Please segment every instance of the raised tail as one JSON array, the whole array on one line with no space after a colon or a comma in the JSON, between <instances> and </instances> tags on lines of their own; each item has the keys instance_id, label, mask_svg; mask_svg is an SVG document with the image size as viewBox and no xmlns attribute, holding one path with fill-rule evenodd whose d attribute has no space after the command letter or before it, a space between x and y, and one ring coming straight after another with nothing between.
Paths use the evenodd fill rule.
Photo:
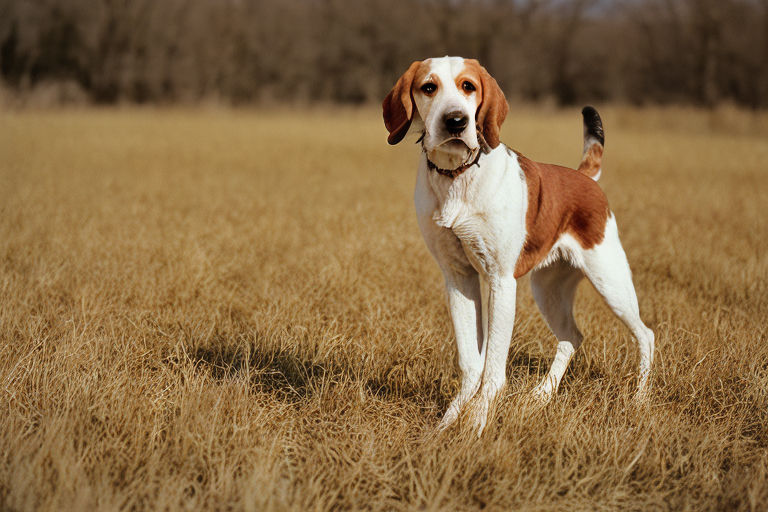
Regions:
<instances>
[{"instance_id":1,"label":"raised tail","mask_svg":"<svg viewBox=\"0 0 768 512\"><path fill-rule=\"evenodd\" d=\"M584 130L584 146L582 159L577 170L596 181L598 180L601 174L602 159L604 148L604 134L601 119L596 109L590 106L585 106L582 111Z\"/></svg>"}]
</instances>

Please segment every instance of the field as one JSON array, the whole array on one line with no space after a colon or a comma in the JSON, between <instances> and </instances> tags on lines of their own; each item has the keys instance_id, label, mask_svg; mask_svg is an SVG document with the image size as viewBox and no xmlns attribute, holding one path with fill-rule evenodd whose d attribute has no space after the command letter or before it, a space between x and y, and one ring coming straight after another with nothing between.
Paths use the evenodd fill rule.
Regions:
<instances>
[{"instance_id":1,"label":"field","mask_svg":"<svg viewBox=\"0 0 768 512\"><path fill-rule=\"evenodd\" d=\"M576 316L585 337L554 402L539 410L526 399L554 357L555 342L536 309L525 277L518 292L518 315L507 369L508 385L481 440L461 425L438 435L434 429L458 386L458 368L440 274L420 238L411 201L418 148L411 143L389 148L378 109L199 110L118 109L2 112L0 123L0 509L7 510L329 510L766 510L768 497L768 115L728 110L606 108L603 112L607 141L602 185L614 210L633 271L643 319L657 334L657 349L650 401L645 407L632 402L638 357L630 336L586 282L578 292ZM501 140L535 159L576 166L582 146L579 109L559 110L512 106Z\"/></svg>"}]
</instances>

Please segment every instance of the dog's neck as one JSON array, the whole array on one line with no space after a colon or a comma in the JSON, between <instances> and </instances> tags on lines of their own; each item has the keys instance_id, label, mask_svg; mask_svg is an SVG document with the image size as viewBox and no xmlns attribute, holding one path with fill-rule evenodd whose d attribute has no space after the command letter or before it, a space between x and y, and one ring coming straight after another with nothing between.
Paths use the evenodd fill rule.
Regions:
<instances>
[{"instance_id":1,"label":"dog's neck","mask_svg":"<svg viewBox=\"0 0 768 512\"><path fill-rule=\"evenodd\" d=\"M433 219L438 226L451 229L463 218L483 208L487 204L488 198L494 196L494 188L504 176L506 168L505 160L506 152L500 147L484 155L480 151L480 158L475 161L462 173L453 178L447 177L431 168L426 153L421 158L419 174L430 191L434 202Z\"/></svg>"},{"instance_id":2,"label":"dog's neck","mask_svg":"<svg viewBox=\"0 0 768 512\"><path fill-rule=\"evenodd\" d=\"M474 153L470 155L465 163L454 169L445 169L440 167L429 159L426 149L423 144L424 132L416 142L421 144L427 163L429 169L436 172L441 175L454 179L476 164L479 166L480 155L489 153L491 149L483 136L482 131L478 126L477 133L478 139L480 143L480 147L474 151Z\"/></svg>"},{"instance_id":3,"label":"dog's neck","mask_svg":"<svg viewBox=\"0 0 768 512\"><path fill-rule=\"evenodd\" d=\"M463 173L468 169L474 165L478 164L482 151L478 150L475 156L470 163L466 163L455 169L444 169L439 167L435 164L427 157L426 159L427 165L429 169L449 178L453 179L457 177Z\"/></svg>"}]
</instances>

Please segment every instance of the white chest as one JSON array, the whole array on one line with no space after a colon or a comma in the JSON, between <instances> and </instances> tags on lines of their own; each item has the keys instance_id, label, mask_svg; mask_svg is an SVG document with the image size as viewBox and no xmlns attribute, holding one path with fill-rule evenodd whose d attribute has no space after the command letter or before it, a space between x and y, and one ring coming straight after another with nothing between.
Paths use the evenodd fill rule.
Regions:
<instances>
[{"instance_id":1,"label":"white chest","mask_svg":"<svg viewBox=\"0 0 768 512\"><path fill-rule=\"evenodd\" d=\"M420 226L428 246L435 256L449 259L456 265L469 265L484 275L512 272L525 239L525 226L526 192L520 169L515 159L508 158L505 148L501 147L481 159L480 164L453 179L429 171L424 161L420 166L415 195L416 208Z\"/></svg>"}]
</instances>

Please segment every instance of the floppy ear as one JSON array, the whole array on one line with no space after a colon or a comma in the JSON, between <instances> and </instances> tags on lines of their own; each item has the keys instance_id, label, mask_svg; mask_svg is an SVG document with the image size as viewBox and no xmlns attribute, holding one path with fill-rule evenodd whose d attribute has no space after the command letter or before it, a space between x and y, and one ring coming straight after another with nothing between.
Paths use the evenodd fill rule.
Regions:
<instances>
[{"instance_id":1,"label":"floppy ear","mask_svg":"<svg viewBox=\"0 0 768 512\"><path fill-rule=\"evenodd\" d=\"M386 127L389 132L388 143L392 145L396 144L404 138L410 126L413 115L414 106L411 91L412 84L417 71L421 63L420 61L415 61L410 65L408 69L398 80L393 88L384 100L382 105L384 122Z\"/></svg>"},{"instance_id":2,"label":"floppy ear","mask_svg":"<svg viewBox=\"0 0 768 512\"><path fill-rule=\"evenodd\" d=\"M476 118L476 123L481 132L486 143L491 149L495 149L500 143L499 136L500 129L505 119L508 112L508 105L504 94L495 79L489 74L485 68L477 64L479 68L480 77L482 88L482 99L477 111Z\"/></svg>"}]
</instances>

